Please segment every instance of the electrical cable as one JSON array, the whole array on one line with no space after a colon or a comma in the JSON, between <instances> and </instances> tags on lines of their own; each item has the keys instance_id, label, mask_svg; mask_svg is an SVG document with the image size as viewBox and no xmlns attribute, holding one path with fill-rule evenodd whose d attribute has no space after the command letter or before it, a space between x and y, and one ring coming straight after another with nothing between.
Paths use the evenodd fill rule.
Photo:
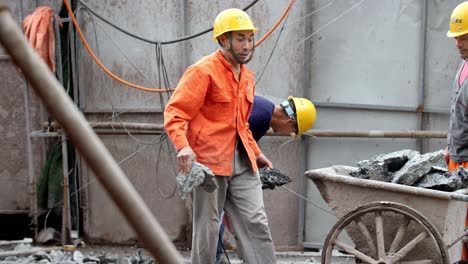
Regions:
<instances>
[{"instance_id":1,"label":"electrical cable","mask_svg":"<svg viewBox=\"0 0 468 264\"><path fill-rule=\"evenodd\" d=\"M333 0L324 6L319 8L319 9L313 11L303 16L297 20L286 25L285 28L287 28L298 23L303 21L308 17L314 14L319 12L324 9L327 8L333 4L336 0Z\"/></svg>"},{"instance_id":2,"label":"electrical cable","mask_svg":"<svg viewBox=\"0 0 468 264\"><path fill-rule=\"evenodd\" d=\"M167 89L159 89L146 87L134 84L124 80L119 77L113 73L104 65L102 63L97 57L91 49L85 38L83 33L81 30L68 2L68 0L63 0L63 2L66 7L70 17L80 38L82 41L84 46L95 62L102 69L110 76L117 81L130 87L141 90L149 92L167 92ZM172 91L175 88L171 88Z\"/></svg>"},{"instance_id":3,"label":"electrical cable","mask_svg":"<svg viewBox=\"0 0 468 264\"><path fill-rule=\"evenodd\" d=\"M104 22L118 30L132 37L148 43L155 44L159 43L163 45L171 44L187 40L203 35L213 30L213 27L194 34L177 39L173 40L166 41L150 40L146 38L136 35L116 25L103 17L93 10L81 0L77 1L86 8L90 12ZM246 11L256 4L259 0L255 0L250 3L250 4L246 6L243 10Z\"/></svg>"},{"instance_id":4,"label":"electrical cable","mask_svg":"<svg viewBox=\"0 0 468 264\"><path fill-rule=\"evenodd\" d=\"M129 137L130 137L135 141L142 144L148 145L152 145L157 144L161 142L161 140L157 140L149 142L143 141L135 137L131 133L126 127L118 114L114 111L115 107L112 102L111 97L107 88L105 87L104 89L107 99L110 103L113 111L111 118L114 122L117 118L117 120L122 126L124 130ZM149 81L149 79L140 71L138 69L123 52L120 48L104 29L102 32L106 35L122 54L124 57L135 69L144 78ZM94 31L97 54L99 55L99 42L97 38L96 25L94 19L90 14L90 19L93 26ZM75 11L76 13L82 10L80 6ZM165 66L166 65L162 64L165 72L166 72ZM89 13L89 11L83 8L83 10ZM102 74L99 75L103 78ZM104 81L104 78L101 79ZM160 66L160 64L157 65Z\"/></svg>"},{"instance_id":5,"label":"electrical cable","mask_svg":"<svg viewBox=\"0 0 468 264\"><path fill-rule=\"evenodd\" d=\"M272 33L279 25L283 20L289 12L295 0L290 0L290 1L288 4L288 5L285 10L281 16L276 22L272 28L261 38L257 42L255 45L256 47L260 45L265 39L269 37Z\"/></svg>"},{"instance_id":6,"label":"electrical cable","mask_svg":"<svg viewBox=\"0 0 468 264\"><path fill-rule=\"evenodd\" d=\"M322 207L310 200L296 192L288 188L283 185L280 187L292 193L298 197L303 199L305 201L320 209L329 214L335 216L331 211L327 209Z\"/></svg>"},{"instance_id":7,"label":"electrical cable","mask_svg":"<svg viewBox=\"0 0 468 264\"><path fill-rule=\"evenodd\" d=\"M361 0L352 6L348 9L337 16L329 22L326 24L322 26L313 32L308 36L296 44L296 47L305 42L305 41L313 36L331 24L335 22L342 17L364 2L364 0Z\"/></svg>"},{"instance_id":8,"label":"electrical cable","mask_svg":"<svg viewBox=\"0 0 468 264\"><path fill-rule=\"evenodd\" d=\"M267 60L267 61L255 83L256 83L257 86L260 81L275 51L280 38L285 27L287 21L289 17L289 13L288 13L284 21L284 23L280 30L280 31L273 47L271 51L270 55Z\"/></svg>"},{"instance_id":9,"label":"electrical cable","mask_svg":"<svg viewBox=\"0 0 468 264\"><path fill-rule=\"evenodd\" d=\"M81 30L70 6L68 0L64 0L63 2L79 36L84 46L88 52L95 62L103 70L110 76L117 81L123 84L133 88L149 92L167 92L167 89L163 89L151 88L131 83L122 79L113 73L106 67L102 63L93 52L89 46ZM272 33L282 21L288 13L294 2L294 0L290 0L290 1L286 9L278 20L274 25L255 45L256 47L262 43L265 39L269 37ZM249 7L256 3L259 0L256 0L249 5ZM175 90L175 88L167 88L170 90ZM89 13L93 11L88 8ZM107 21L106 23L111 24L114 26L116 26ZM163 42L156 42L162 45ZM184 38L179 41L181 41L186 38Z\"/></svg>"},{"instance_id":10,"label":"electrical cable","mask_svg":"<svg viewBox=\"0 0 468 264\"><path fill-rule=\"evenodd\" d=\"M177 183L175 183L174 187L171 193L168 195L163 192L160 187L161 184L159 182L158 172L159 166L160 157L161 157L162 144L160 144L159 147L157 156L156 161L156 184L158 191L163 198L166 199L171 199L175 195L177 188ZM169 159L170 158L173 156L169 155Z\"/></svg>"}]
</instances>

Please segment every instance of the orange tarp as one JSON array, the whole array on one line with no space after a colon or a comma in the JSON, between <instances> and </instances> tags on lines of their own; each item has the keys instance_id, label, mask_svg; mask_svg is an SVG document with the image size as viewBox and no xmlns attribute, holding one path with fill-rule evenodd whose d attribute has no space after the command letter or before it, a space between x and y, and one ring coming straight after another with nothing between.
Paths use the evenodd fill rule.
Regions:
<instances>
[{"instance_id":1,"label":"orange tarp","mask_svg":"<svg viewBox=\"0 0 468 264\"><path fill-rule=\"evenodd\" d=\"M35 12L25 18L23 22L23 29L27 38L28 38L30 44L34 49L44 60L52 71L55 72L55 36L52 23L54 15L54 10L48 7L41 6L36 9Z\"/></svg>"}]
</instances>

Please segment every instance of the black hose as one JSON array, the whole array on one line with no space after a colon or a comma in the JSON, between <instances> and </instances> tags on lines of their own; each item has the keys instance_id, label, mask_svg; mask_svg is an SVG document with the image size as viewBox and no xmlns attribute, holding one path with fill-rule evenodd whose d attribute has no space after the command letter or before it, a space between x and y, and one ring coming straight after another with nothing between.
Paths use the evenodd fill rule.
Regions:
<instances>
[{"instance_id":1,"label":"black hose","mask_svg":"<svg viewBox=\"0 0 468 264\"><path fill-rule=\"evenodd\" d=\"M167 41L150 40L139 36L129 32L122 28L114 24L100 15L98 14L87 5L82 1L84 0L78 0L78 1L84 8L104 22L118 30L132 37L148 43L164 45L171 44L191 39L200 36L209 32L213 30L213 28L211 28L207 29L195 34L183 37L178 39ZM260 0L254 0L248 5L242 10L246 11L247 10L259 1Z\"/></svg>"}]
</instances>

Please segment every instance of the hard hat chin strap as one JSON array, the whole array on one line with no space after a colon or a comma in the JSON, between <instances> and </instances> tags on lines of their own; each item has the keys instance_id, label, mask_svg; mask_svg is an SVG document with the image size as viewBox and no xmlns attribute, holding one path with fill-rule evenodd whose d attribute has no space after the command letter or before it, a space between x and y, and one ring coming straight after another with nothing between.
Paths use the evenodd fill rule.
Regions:
<instances>
[{"instance_id":1,"label":"hard hat chin strap","mask_svg":"<svg viewBox=\"0 0 468 264\"><path fill-rule=\"evenodd\" d=\"M247 60L243 61L240 60L237 55L232 48L232 32L230 32L228 33L229 47L230 45L229 49L227 49L231 54L236 62L240 64L246 64L252 60L254 52L255 48L255 45L254 45L249 57ZM224 49L226 49L225 47Z\"/></svg>"}]
</instances>

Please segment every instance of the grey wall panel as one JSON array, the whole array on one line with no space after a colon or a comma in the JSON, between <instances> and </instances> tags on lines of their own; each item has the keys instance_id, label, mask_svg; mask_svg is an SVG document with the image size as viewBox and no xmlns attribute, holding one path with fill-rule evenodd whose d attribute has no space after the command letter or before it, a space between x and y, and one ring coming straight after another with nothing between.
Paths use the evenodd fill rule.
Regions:
<instances>
[{"instance_id":1,"label":"grey wall panel","mask_svg":"<svg viewBox=\"0 0 468 264\"><path fill-rule=\"evenodd\" d=\"M311 59L311 86L313 100L321 102L339 102L369 104L407 106L416 106L418 101L417 96L419 61L418 51L421 44L419 37L421 22L420 2L407 0L405 1L343 1L335 2L325 10L312 17L313 30L317 32L312 38L313 44ZM316 1L316 9L328 3L328 1ZM329 25L319 31L317 30L329 23Z\"/></svg>"},{"instance_id":2,"label":"grey wall panel","mask_svg":"<svg viewBox=\"0 0 468 264\"><path fill-rule=\"evenodd\" d=\"M169 155L163 150L159 153L159 145L143 145L125 135L100 135L103 141L120 165L124 172L170 237L175 240L181 233L185 233L185 226L187 219L187 213L184 203L176 193L170 198L175 189L176 160L174 155ZM82 175L85 180L84 185L87 201L87 210L85 214L85 233L88 239L92 242L121 243L131 243L136 240L136 236L117 208L113 204L88 167L83 163ZM141 136L136 136L140 141L150 142L156 140L156 136Z\"/></svg>"},{"instance_id":3,"label":"grey wall panel","mask_svg":"<svg viewBox=\"0 0 468 264\"><path fill-rule=\"evenodd\" d=\"M78 14L86 37L90 44L92 49L107 68L116 75L131 83L150 88L164 88L162 79L158 76L159 69L156 57L156 45L143 42L118 31L81 9ZM176 39L182 36L183 22L182 9L183 5L165 1L124 1L120 2L108 1L87 3L93 10L120 27L134 34L148 39L161 41ZM109 109L113 107L119 109L137 108L144 109L161 109L159 98L160 94L133 89L117 82L102 71L91 59L80 44L80 58L84 60L80 65L80 83L82 96L85 100L81 102L81 106L88 109ZM179 44L163 46L165 60L171 87L176 86L176 81L180 76L184 58L180 56L183 46ZM150 97L155 99L146 100ZM167 95L162 97L167 99Z\"/></svg>"},{"instance_id":4,"label":"grey wall panel","mask_svg":"<svg viewBox=\"0 0 468 264\"><path fill-rule=\"evenodd\" d=\"M433 113L431 114L427 114L427 120L426 124L427 130L443 131L447 131L447 129L449 125L448 115L446 114L437 114ZM438 150L443 149L445 149L447 142L446 138L434 138L432 139L425 139L423 140L424 144L423 145L424 147L423 152L429 152Z\"/></svg>"},{"instance_id":5,"label":"grey wall panel","mask_svg":"<svg viewBox=\"0 0 468 264\"><path fill-rule=\"evenodd\" d=\"M275 137L264 137L260 142L260 146L263 152L272 162L274 167L290 177L294 181L284 186L293 192L280 187L270 190L263 190L265 205L269 223L271 229L272 237L277 247L282 248L289 247L293 247L297 245L298 241L298 203L299 198L292 192L300 193L300 189L298 177L301 173L300 168L301 157L300 150L300 141L290 141L291 137Z\"/></svg>"},{"instance_id":6,"label":"grey wall panel","mask_svg":"<svg viewBox=\"0 0 468 264\"><path fill-rule=\"evenodd\" d=\"M426 49L426 61L425 86L426 90L425 105L428 107L440 108L448 111L450 103L450 94L453 80L455 76L456 70L460 61L454 39L446 37L446 33L449 29L449 21L450 15L453 9L460 1L427 1L428 5Z\"/></svg>"},{"instance_id":7,"label":"grey wall panel","mask_svg":"<svg viewBox=\"0 0 468 264\"><path fill-rule=\"evenodd\" d=\"M29 110L31 117L31 131L41 129L41 120L44 113L43 109L40 105L38 99L30 89L30 104L25 110L25 81L22 75L0 45L0 78L1 82L0 87L5 95L0 98L0 129L2 136L0 139L0 144L2 147L0 151L0 213L12 213L19 212L23 213L30 209L30 192L28 168L28 156L26 139L29 131L26 128L26 116L25 111ZM44 160L45 153L43 140L40 139L32 141L32 152L31 157L33 161L33 173L34 177L39 177ZM21 20L21 10L18 1L8 0L1 0L0 4L5 5L9 8L13 17L18 20L18 25ZM35 9L35 5L30 9L25 1L23 9L24 14L27 15Z\"/></svg>"},{"instance_id":8,"label":"grey wall panel","mask_svg":"<svg viewBox=\"0 0 468 264\"><path fill-rule=\"evenodd\" d=\"M0 153L0 159L3 163L0 167L0 192L2 195L0 201L0 212L3 210L24 210L30 208L27 192L18 192L18 190L26 190L28 187L28 179L27 154L25 140L27 134L25 130L24 101L23 92L25 83L13 65L10 61L0 61L0 66L2 70L0 73L4 92L7 96L2 96L0 100L0 132L2 136L0 141L2 146Z\"/></svg>"}]
</instances>

